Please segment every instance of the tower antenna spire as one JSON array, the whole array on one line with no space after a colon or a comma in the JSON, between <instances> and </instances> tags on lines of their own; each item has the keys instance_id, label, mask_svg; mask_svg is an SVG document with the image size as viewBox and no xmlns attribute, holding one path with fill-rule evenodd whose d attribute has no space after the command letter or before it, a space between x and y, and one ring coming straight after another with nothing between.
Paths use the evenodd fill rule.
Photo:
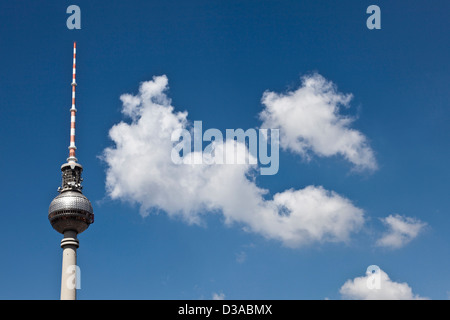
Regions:
<instances>
[{"instance_id":1,"label":"tower antenna spire","mask_svg":"<svg viewBox=\"0 0 450 320\"><path fill-rule=\"evenodd\" d=\"M77 110L75 106L75 99L76 85L77 87L76 80L76 42L74 42L73 47L73 77L71 85L72 87L72 105L70 110L71 116L70 138L69 153L69 158L66 160L70 163L77 162L76 153L75 138L75 134L76 114Z\"/></svg>"}]
</instances>

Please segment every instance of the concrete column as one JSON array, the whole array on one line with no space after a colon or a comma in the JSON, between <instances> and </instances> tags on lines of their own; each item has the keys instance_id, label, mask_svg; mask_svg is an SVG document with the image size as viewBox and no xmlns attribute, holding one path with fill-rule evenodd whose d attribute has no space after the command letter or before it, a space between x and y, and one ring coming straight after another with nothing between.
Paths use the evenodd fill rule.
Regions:
<instances>
[{"instance_id":1,"label":"concrete column","mask_svg":"<svg viewBox=\"0 0 450 320\"><path fill-rule=\"evenodd\" d=\"M60 300L76 300L77 276L81 276L77 274L76 255L76 251L79 246L79 242L77 238L77 232L70 230L64 232L64 237L61 241L61 247L63 250L62 273L61 284L61 293Z\"/></svg>"}]
</instances>

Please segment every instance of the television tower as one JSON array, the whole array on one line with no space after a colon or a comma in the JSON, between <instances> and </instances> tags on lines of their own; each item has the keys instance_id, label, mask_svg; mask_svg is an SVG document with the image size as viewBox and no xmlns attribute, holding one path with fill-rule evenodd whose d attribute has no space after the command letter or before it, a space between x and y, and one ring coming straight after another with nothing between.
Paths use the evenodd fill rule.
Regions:
<instances>
[{"instance_id":1,"label":"television tower","mask_svg":"<svg viewBox=\"0 0 450 320\"><path fill-rule=\"evenodd\" d=\"M71 118L69 155L67 162L61 166L62 176L62 186L58 188L59 195L54 198L49 207L48 219L55 230L64 235L64 237L61 241L61 247L63 251L61 289L61 300L76 300L76 291L79 281L79 269L76 264L76 251L79 246L77 235L87 229L94 220L93 208L89 200L82 194L81 175L83 168L77 161L75 154L76 149L75 142L75 123L77 110L75 106L76 72L76 42L74 42L73 51L73 79L71 84L72 88L72 105L70 110Z\"/></svg>"}]
</instances>

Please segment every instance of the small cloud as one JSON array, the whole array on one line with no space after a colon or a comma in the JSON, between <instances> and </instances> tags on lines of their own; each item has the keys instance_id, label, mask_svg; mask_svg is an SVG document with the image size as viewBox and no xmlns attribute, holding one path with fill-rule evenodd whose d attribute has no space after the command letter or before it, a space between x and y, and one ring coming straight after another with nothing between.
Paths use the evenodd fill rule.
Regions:
<instances>
[{"instance_id":1,"label":"small cloud","mask_svg":"<svg viewBox=\"0 0 450 320\"><path fill-rule=\"evenodd\" d=\"M413 293L411 287L405 282L401 283L392 281L384 271L379 268L375 274L368 270L365 276L347 280L339 291L343 299L362 300L423 300L428 299Z\"/></svg>"},{"instance_id":2,"label":"small cloud","mask_svg":"<svg viewBox=\"0 0 450 320\"><path fill-rule=\"evenodd\" d=\"M246 261L247 255L245 251L242 251L236 254L236 261L241 264L242 263Z\"/></svg>"},{"instance_id":3,"label":"small cloud","mask_svg":"<svg viewBox=\"0 0 450 320\"><path fill-rule=\"evenodd\" d=\"M383 247L388 247L393 249L397 249L403 247L419 235L427 225L426 223L414 218L403 216L397 214L395 215L389 215L388 217L381 219L388 229L381 238L377 240L376 245Z\"/></svg>"},{"instance_id":4,"label":"small cloud","mask_svg":"<svg viewBox=\"0 0 450 320\"><path fill-rule=\"evenodd\" d=\"M223 293L213 293L212 298L214 300L225 300L225 294Z\"/></svg>"},{"instance_id":5,"label":"small cloud","mask_svg":"<svg viewBox=\"0 0 450 320\"><path fill-rule=\"evenodd\" d=\"M352 98L352 94L345 94L338 92L336 85L322 76L318 73L302 77L302 84L298 89L284 93L265 91L261 101L265 108L259 115L263 123L261 128L280 128L280 145L284 150L288 150L309 160L312 153L322 157L341 156L354 165L354 168L361 171L366 169L372 171L377 169L377 164L374 153L365 135L351 126L354 119L345 115L340 112L341 106L348 107Z\"/></svg>"}]
</instances>

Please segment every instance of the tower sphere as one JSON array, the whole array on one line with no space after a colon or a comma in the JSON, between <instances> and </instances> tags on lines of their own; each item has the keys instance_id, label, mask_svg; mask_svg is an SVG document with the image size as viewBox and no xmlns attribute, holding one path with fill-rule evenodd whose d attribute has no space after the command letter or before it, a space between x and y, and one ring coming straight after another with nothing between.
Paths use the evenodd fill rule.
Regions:
<instances>
[{"instance_id":1,"label":"tower sphere","mask_svg":"<svg viewBox=\"0 0 450 320\"><path fill-rule=\"evenodd\" d=\"M53 228L60 233L64 234L65 231L72 230L76 231L78 234L87 229L90 224L94 222L93 208L89 200L81 193L77 191L69 191L71 190L63 192L54 198L49 207L49 211L48 218Z\"/></svg>"}]
</instances>

